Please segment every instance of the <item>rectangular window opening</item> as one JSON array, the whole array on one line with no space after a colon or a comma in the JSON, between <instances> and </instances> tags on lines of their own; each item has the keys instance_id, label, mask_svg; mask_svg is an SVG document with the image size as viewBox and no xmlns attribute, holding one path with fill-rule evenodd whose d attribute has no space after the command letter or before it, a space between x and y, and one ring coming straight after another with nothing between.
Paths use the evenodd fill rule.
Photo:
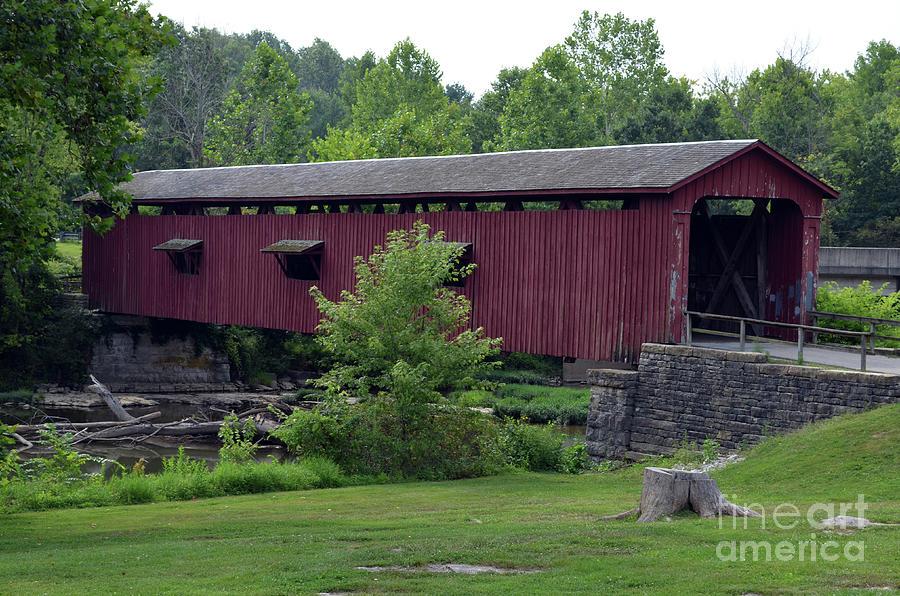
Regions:
<instances>
[{"instance_id":1,"label":"rectangular window opening","mask_svg":"<svg viewBox=\"0 0 900 596\"><path fill-rule=\"evenodd\" d=\"M456 242L447 242L450 244L457 246L457 247L462 246L464 250L460 257L455 269L457 276L457 280L449 279L445 281L444 286L447 287L460 288L464 287L467 277L459 277L458 274L462 269L473 262L472 249L472 243Z\"/></svg>"},{"instance_id":2,"label":"rectangular window opening","mask_svg":"<svg viewBox=\"0 0 900 596\"><path fill-rule=\"evenodd\" d=\"M195 239L188 239L174 238L165 242L153 247L153 250L157 250L165 252L178 273L186 275L198 275L200 272L200 264L202 253L203 240Z\"/></svg>"}]
</instances>

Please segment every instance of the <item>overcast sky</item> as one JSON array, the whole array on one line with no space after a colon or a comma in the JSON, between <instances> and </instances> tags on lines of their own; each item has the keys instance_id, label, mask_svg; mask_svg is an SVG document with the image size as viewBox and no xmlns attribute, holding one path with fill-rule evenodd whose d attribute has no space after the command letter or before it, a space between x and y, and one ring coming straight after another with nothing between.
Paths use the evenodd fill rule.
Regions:
<instances>
[{"instance_id":1,"label":"overcast sky","mask_svg":"<svg viewBox=\"0 0 900 596\"><path fill-rule=\"evenodd\" d=\"M900 0L813 1L803 0L757 0L750 2L643 0L572 1L568 0L518 1L348 0L151 0L151 12L160 13L188 26L214 27L226 33L245 33L255 29L268 30L297 48L309 45L317 36L331 43L343 57L357 56L370 49L380 56L386 55L397 41L409 37L441 64L445 84L461 82L478 97L488 88L502 67L529 66L545 47L564 41L582 10L624 14L632 20L653 18L665 52L665 62L674 76L685 76L701 82L714 71L750 70L770 64L785 47L807 44L814 49L808 61L811 67L841 72L850 69L857 55L863 52L870 41L884 39L900 45Z\"/></svg>"}]
</instances>

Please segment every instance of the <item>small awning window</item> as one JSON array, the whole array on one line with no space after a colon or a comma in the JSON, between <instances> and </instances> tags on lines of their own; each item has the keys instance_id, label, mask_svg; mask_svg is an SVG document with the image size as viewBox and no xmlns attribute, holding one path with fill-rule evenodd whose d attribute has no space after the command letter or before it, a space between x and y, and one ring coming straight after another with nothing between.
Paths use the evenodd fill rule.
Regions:
<instances>
[{"instance_id":1,"label":"small awning window","mask_svg":"<svg viewBox=\"0 0 900 596\"><path fill-rule=\"evenodd\" d=\"M322 256L325 242L317 240L303 240L283 239L260 250L261 252L274 254L279 265L286 277L302 281L319 281L321 277Z\"/></svg>"},{"instance_id":2,"label":"small awning window","mask_svg":"<svg viewBox=\"0 0 900 596\"><path fill-rule=\"evenodd\" d=\"M197 239L188 239L174 238L153 247L154 250L164 251L175 268L178 273L188 275L195 275L199 274L200 264L200 258L203 244L203 240Z\"/></svg>"},{"instance_id":3,"label":"small awning window","mask_svg":"<svg viewBox=\"0 0 900 596\"><path fill-rule=\"evenodd\" d=\"M261 252L268 253L277 253L298 255L324 248L324 241L312 240L296 240L284 239L270 245L265 248L261 249Z\"/></svg>"},{"instance_id":4,"label":"small awning window","mask_svg":"<svg viewBox=\"0 0 900 596\"><path fill-rule=\"evenodd\" d=\"M153 250L158 250L172 252L185 252L195 250L199 250L202 248L203 240L195 239L186 239L174 238L153 247Z\"/></svg>"}]
</instances>

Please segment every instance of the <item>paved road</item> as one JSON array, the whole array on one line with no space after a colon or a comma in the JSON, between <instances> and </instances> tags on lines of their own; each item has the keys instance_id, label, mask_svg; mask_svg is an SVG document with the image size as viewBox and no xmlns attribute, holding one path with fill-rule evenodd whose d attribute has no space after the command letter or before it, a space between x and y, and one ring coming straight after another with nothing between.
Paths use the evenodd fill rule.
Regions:
<instances>
[{"instance_id":1,"label":"paved road","mask_svg":"<svg viewBox=\"0 0 900 596\"><path fill-rule=\"evenodd\" d=\"M808 363L815 363L857 370L861 369L859 348L855 350L804 345L804 361ZM767 352L773 358L796 361L797 357L797 346L793 345L774 342L752 342L748 340L746 347L747 351ZM900 374L900 357L892 357L868 354L866 359L867 371L894 374ZM695 329L693 346L719 349L738 350L739 344L738 339L704 336Z\"/></svg>"}]
</instances>

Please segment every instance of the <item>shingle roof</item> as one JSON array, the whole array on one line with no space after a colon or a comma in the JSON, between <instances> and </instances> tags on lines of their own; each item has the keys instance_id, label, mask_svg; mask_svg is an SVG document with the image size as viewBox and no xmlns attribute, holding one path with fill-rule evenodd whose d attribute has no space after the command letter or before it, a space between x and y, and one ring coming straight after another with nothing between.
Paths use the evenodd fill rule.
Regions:
<instances>
[{"instance_id":1,"label":"shingle roof","mask_svg":"<svg viewBox=\"0 0 900 596\"><path fill-rule=\"evenodd\" d=\"M298 164L241 166L178 170L160 170L135 173L133 180L120 186L138 201L241 199L322 199L363 197L392 197L457 194L482 194L540 191L589 191L667 189L754 144L790 163L758 141L750 139L563 149L534 150L470 155L378 159ZM81 198L91 200L92 194Z\"/></svg>"}]
</instances>

